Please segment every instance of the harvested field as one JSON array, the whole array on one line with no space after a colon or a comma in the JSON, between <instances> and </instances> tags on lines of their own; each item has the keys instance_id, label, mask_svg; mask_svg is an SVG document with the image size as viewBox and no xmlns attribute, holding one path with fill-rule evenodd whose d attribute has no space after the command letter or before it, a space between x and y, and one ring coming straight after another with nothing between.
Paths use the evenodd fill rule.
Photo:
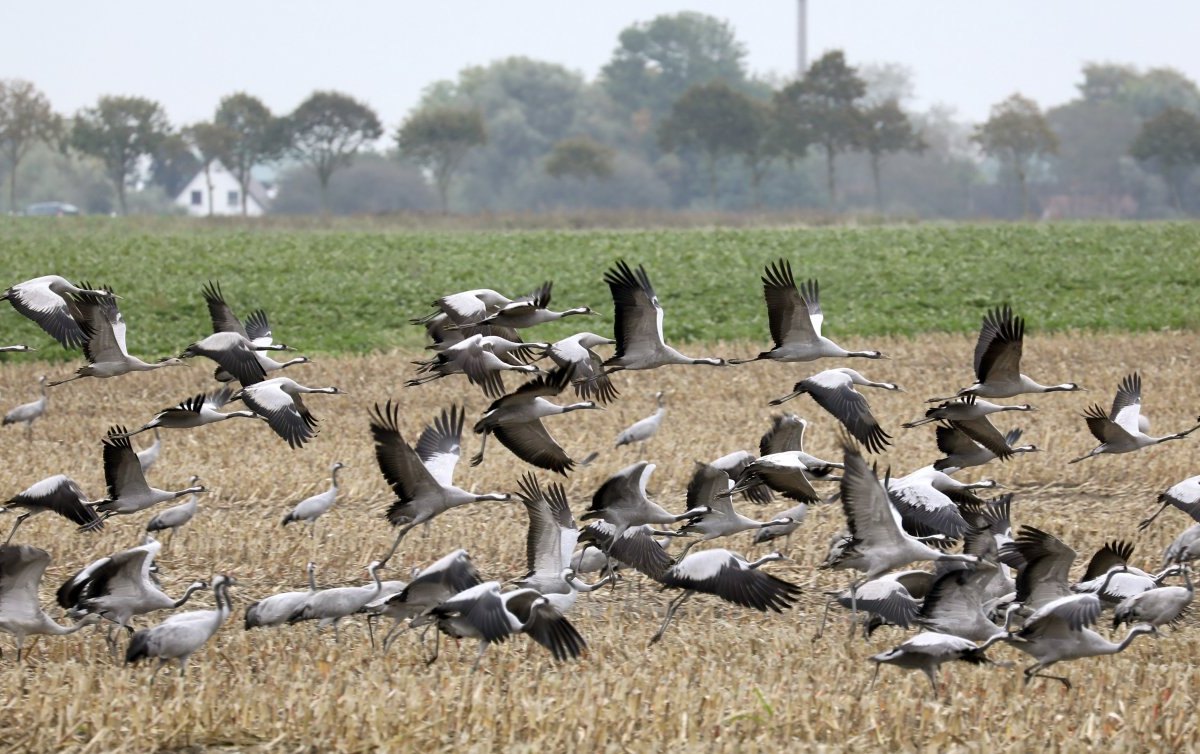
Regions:
<instances>
[{"instance_id":1,"label":"harvested field","mask_svg":"<svg viewBox=\"0 0 1200 754\"><path fill-rule=\"evenodd\" d=\"M326 359L296 370L308 385L338 384L348 396L314 396L308 404L323 423L317 439L295 452L256 423L235 421L190 432L164 432L164 455L149 476L157 486L181 486L195 473L210 487L198 516L159 557L165 592L178 595L189 581L225 571L237 577L234 618L193 658L187 679L162 674L151 687L149 667L125 668L111 661L99 632L38 639L23 665L15 666L7 636L0 666L0 743L12 751L184 749L546 751L756 751L818 742L826 750L1183 750L1196 746L1200 648L1194 624L1138 640L1125 654L1060 665L1076 689L1041 680L1022 688L1023 655L1000 645L989 654L1016 667L945 666L942 699L934 700L922 675L886 666L872 689L869 656L903 641L895 628L847 641L844 619L813 642L825 590L845 586L845 575L815 570L843 519L839 506L816 506L785 550L794 560L766 567L805 588L796 610L766 617L703 596L687 603L660 645L646 649L668 599L638 575L618 587L582 596L571 618L590 645L582 661L558 665L524 636L493 648L472 676L475 642L444 646L440 661L427 668L415 636L405 634L386 657L372 652L360 623L348 622L339 643L310 624L243 632L239 611L256 598L304 585L304 563L315 554L319 586L363 583L366 563L386 551L393 533L381 516L391 495L378 473L366 426L372 403L398 397L410 441L441 407L468 394L468 417L476 416L487 400L454 378L420 388L402 388L413 353ZM1197 437L1130 455L1065 464L1095 446L1079 413L1094 400L1107 408L1119 377L1137 368L1143 375L1146 413L1159 433L1190 427L1200 412L1200 341L1191 332L1138 335L1029 335L1025 350L1025 370L1041 382L1078 381L1092 392L1033 397L1039 411L996 422L1004 429L1018 425L1044 451L980 469L1015 493L1013 524L1033 524L1062 537L1085 557L1105 541L1124 537L1136 541L1135 563L1157 567L1162 548L1191 521L1171 510L1140 536L1135 528L1164 488L1196 472ZM600 459L565 480L577 517L605 476L637 458L637 449L610 449L618 429L652 411L655 390L667 392L669 414L646 454L659 465L650 485L657 501L678 512L693 462L756 445L773 412L765 403L824 366L757 364L728 369L676 368L619 376L623 399L609 410L547 423L575 458L600 449ZM49 474L69 473L97 500L103 488L99 441L110 423L135 424L209 386L207 365L58 387L30 443L12 426L0 433L5 468L0 489L6 497ZM855 339L844 345L880 347L894 359L855 364L870 378L899 382L908 393L867 392L872 407L901 446L878 460L899 474L935 459L932 428L901 430L899 423L920 417L924 399L968 384L971 336L930 335L911 339ZM523 573L525 516L519 504L497 503L454 510L406 539L384 578L401 578L457 546L468 547L485 577L503 580ZM148 511L86 536L50 514L29 520L15 540L45 548L54 556L42 590L47 609L60 582L93 558L139 543ZM456 480L466 489L511 491L524 467L496 443L478 469L464 463L479 444L468 438ZM281 529L279 519L293 503L326 487L331 461L345 461L342 496L310 539L303 524ZM70 370L17 357L0 365L0 401L6 407L34 398L37 375ZM838 425L805 397L782 407L810 419L809 451L837 459ZM687 347L698 355L749 355L758 342ZM738 552L750 549L747 533L727 543Z\"/></svg>"}]
</instances>

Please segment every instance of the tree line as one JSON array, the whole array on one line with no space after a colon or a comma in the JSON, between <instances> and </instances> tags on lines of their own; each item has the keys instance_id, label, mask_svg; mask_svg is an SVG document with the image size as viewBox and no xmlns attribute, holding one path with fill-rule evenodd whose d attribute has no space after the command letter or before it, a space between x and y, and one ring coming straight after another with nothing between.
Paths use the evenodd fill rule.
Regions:
<instances>
[{"instance_id":1,"label":"tree line","mask_svg":"<svg viewBox=\"0 0 1200 754\"><path fill-rule=\"evenodd\" d=\"M746 50L728 23L697 13L679 13L632 25L621 32L612 58L593 82L556 64L517 57L466 69L454 80L435 82L379 148L385 129L371 107L342 92L315 92L290 113L275 116L257 97L241 92L223 98L210 120L173 128L159 104L145 98L106 96L69 117L56 114L44 94L28 81L0 81L0 169L7 171L9 207L17 210L21 173L38 180L54 163L75 183L87 183L88 168L98 171L121 212L129 211L129 191L147 180L171 197L219 160L240 182L243 213L253 170L265 164L279 167L280 196L274 210L358 212L439 208L444 211L521 211L565 208L746 210L810 208L837 212L871 211L902 216L1159 216L1200 211L1196 169L1200 162L1200 89L1178 71L1105 64L1086 64L1077 98L1045 111L1018 93L996 104L986 122L969 128L944 107L914 111L911 77L901 65L852 65L840 50L826 53L795 81L775 82L750 74L745 65ZM27 196L48 191L38 184Z\"/></svg>"}]
</instances>

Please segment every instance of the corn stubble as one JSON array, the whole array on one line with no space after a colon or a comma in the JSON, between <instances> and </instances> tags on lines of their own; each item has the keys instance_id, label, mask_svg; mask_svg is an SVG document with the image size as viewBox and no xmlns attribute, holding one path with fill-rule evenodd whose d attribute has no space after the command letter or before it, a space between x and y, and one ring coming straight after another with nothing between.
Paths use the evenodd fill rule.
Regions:
<instances>
[{"instance_id":1,"label":"corn stubble","mask_svg":"<svg viewBox=\"0 0 1200 754\"><path fill-rule=\"evenodd\" d=\"M402 635L385 657L371 650L362 621L347 621L339 644L311 624L245 632L239 614L251 601L279 591L303 588L310 544L305 528L280 529L280 513L326 484L328 463L345 461L340 499L315 529L319 587L364 583L364 565L386 550L393 532L381 517L390 496L373 460L366 415L373 401L397 397L410 439L444 405L468 395L468 414L481 412L487 400L453 380L416 389L401 388L411 353L314 363L303 375L312 384L336 383L350 394L310 404L323 423L318 438L302 451L291 451L256 422L164 433L164 453L150 480L177 484L198 473L209 488L197 517L165 547L159 559L165 590L176 595L191 580L226 571L237 578L235 615L193 659L186 679L164 673L149 686L150 668L116 665L97 630L33 641L25 664L16 667L8 636L0 666L0 745L7 750L405 750L775 750L802 740L833 749L1024 750L1032 743L1049 750L1187 748L1196 740L1195 688L1200 688L1200 648L1193 620L1115 656L1064 664L1076 690L1039 680L1024 689L1017 668L946 666L936 702L923 676L886 667L872 689L869 656L903 640L895 628L847 642L844 621L812 641L826 589L845 587L844 575L816 571L830 536L843 524L838 506L816 506L784 551L795 560L768 567L806 589L796 610L763 616L701 596L689 601L660 645L646 649L669 597L639 577L580 598L572 619L590 646L579 662L557 664L523 636L490 650L478 674L469 674L476 643L444 644L440 661L427 668L415 630ZM1016 495L1014 521L1048 529L1085 554L1115 536L1136 541L1135 564L1157 566L1162 549L1190 521L1170 510L1143 536L1134 533L1160 490L1196 472L1194 440L1068 467L1065 460L1093 445L1080 414L1090 396L1052 395L1033 400L1040 410L1009 422L1045 451L985 469ZM761 364L726 370L666 370L618 378L624 401L552 429L575 458L599 449L600 458L565 481L577 516L606 475L636 459L636 451L610 450L611 438L643 410L644 398L661 389L671 395L672 411L646 454L660 466L651 482L656 501L680 511L692 462L755 446L772 413L766 401L815 368ZM99 442L108 423L141 421L174 398L196 392L207 373L192 368L59 388L29 444L15 430L1 434L0 494L11 495L43 476L66 471L96 500L103 490ZM1103 398L1121 375L1139 367L1150 387L1149 413L1159 428L1188 424L1200 406L1186 335L1041 336L1028 344L1025 357L1038 374L1079 381ZM900 430L924 409L920 399L969 382L970 336L929 336L878 343L895 360L882 362L876 378L896 381L910 392L870 396L877 415L899 444L879 462L899 474L935 459L932 429ZM459 545L470 550L485 577L505 579L523 572L525 517L518 504L496 503L457 509L407 538L383 578L401 578ZM87 536L49 515L30 520L16 539L48 549L54 558L43 585L43 605L51 606L53 588L87 561L138 543L152 510ZM479 469L460 464L457 480L466 489L514 489L522 467L498 448ZM838 432L833 420L805 400L783 407L813 421L806 439L817 456L836 457ZM47 365L11 361L0 368L4 401L23 395ZM749 355L759 344L713 344L722 355ZM993 659L1025 665L1026 656L996 646ZM750 533L726 543L737 551L750 551Z\"/></svg>"}]
</instances>

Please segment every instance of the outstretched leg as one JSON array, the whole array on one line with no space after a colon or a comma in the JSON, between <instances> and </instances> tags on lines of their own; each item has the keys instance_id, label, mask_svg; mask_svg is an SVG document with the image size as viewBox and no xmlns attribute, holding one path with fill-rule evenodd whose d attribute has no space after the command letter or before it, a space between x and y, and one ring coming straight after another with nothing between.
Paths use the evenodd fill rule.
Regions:
<instances>
[{"instance_id":1,"label":"outstretched leg","mask_svg":"<svg viewBox=\"0 0 1200 754\"><path fill-rule=\"evenodd\" d=\"M381 561L381 568L387 564L396 551L400 543L404 537L418 522L413 522L401 528L392 546L385 557Z\"/></svg>"},{"instance_id":2,"label":"outstretched leg","mask_svg":"<svg viewBox=\"0 0 1200 754\"><path fill-rule=\"evenodd\" d=\"M656 634L651 638L650 643L652 645L660 640L672 619L675 612L681 605L696 592L688 590L670 603L666 615L664 622Z\"/></svg>"},{"instance_id":3,"label":"outstretched leg","mask_svg":"<svg viewBox=\"0 0 1200 754\"><path fill-rule=\"evenodd\" d=\"M489 645L485 640L480 640L479 650L475 661L471 669L471 673L475 673L478 669Z\"/></svg>"}]
</instances>

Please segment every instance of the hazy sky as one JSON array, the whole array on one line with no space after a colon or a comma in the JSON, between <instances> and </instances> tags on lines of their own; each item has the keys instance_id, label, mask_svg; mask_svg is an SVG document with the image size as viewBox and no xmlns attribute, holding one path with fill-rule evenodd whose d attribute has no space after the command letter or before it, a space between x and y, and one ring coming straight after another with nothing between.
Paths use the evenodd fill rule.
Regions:
<instances>
[{"instance_id":1,"label":"hazy sky","mask_svg":"<svg viewBox=\"0 0 1200 754\"><path fill-rule=\"evenodd\" d=\"M749 51L748 65L754 72L788 75L796 68L795 0L765 0L669 2L665 0L433 0L365 0L358 2L220 0L186 3L143 0L7 2L2 18L7 32L0 47L0 77L30 79L48 94L57 110L71 113L106 93L143 95L160 101L177 125L209 118L222 95L241 90L261 96L276 112L287 112L315 88L339 88L373 105L390 131L416 102L423 87L435 80L454 77L460 69L516 54L563 64L592 78L612 55L621 28L662 14L694 9L729 21ZM830 49L843 48L852 64L893 61L910 67L914 75L918 108L934 103L951 103L966 120L984 119L991 105L1017 90L1048 106L1072 98L1083 62L1110 61L1175 68L1200 81L1200 3L1193 0L915 0L809 0L809 60Z\"/></svg>"}]
</instances>

